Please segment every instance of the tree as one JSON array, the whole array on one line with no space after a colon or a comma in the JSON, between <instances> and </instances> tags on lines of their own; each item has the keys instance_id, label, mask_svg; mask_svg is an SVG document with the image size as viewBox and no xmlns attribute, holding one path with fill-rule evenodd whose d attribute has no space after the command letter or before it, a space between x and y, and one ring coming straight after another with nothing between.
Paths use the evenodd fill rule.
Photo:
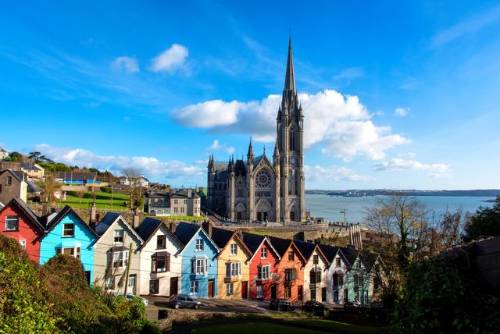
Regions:
<instances>
[{"instance_id":1,"label":"tree","mask_svg":"<svg viewBox=\"0 0 500 334\"><path fill-rule=\"evenodd\" d=\"M33 162L38 163L42 162L53 163L53 161L48 158L40 152L38 151L33 151L28 154L28 158L32 160Z\"/></svg>"},{"instance_id":2,"label":"tree","mask_svg":"<svg viewBox=\"0 0 500 334\"><path fill-rule=\"evenodd\" d=\"M46 203L50 206L54 205L56 201L55 193L61 188L61 184L56 181L54 176L51 174L47 174L43 183L42 184L43 193L42 194L42 203Z\"/></svg>"},{"instance_id":3,"label":"tree","mask_svg":"<svg viewBox=\"0 0 500 334\"><path fill-rule=\"evenodd\" d=\"M500 235L500 196L497 196L495 201L493 207L480 207L467 221L465 227L464 240L469 241L480 238L485 237L496 236Z\"/></svg>"},{"instance_id":4,"label":"tree","mask_svg":"<svg viewBox=\"0 0 500 334\"><path fill-rule=\"evenodd\" d=\"M9 155L8 160L14 162L19 162L23 161L24 157L21 153L14 151L12 152L10 152Z\"/></svg>"}]
</instances>

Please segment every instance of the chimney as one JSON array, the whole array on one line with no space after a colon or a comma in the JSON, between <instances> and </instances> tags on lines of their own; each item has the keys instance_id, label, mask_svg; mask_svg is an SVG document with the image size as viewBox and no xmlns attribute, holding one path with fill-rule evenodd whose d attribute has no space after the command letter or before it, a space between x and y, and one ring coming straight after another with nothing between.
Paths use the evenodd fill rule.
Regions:
<instances>
[{"instance_id":1,"label":"chimney","mask_svg":"<svg viewBox=\"0 0 500 334\"><path fill-rule=\"evenodd\" d=\"M210 237L212 237L212 229L213 227L211 222L207 220L202 223L202 227L208 235Z\"/></svg>"},{"instance_id":2,"label":"chimney","mask_svg":"<svg viewBox=\"0 0 500 334\"><path fill-rule=\"evenodd\" d=\"M89 225L94 228L97 222L97 210L95 202L93 202L91 206L90 213Z\"/></svg>"},{"instance_id":3,"label":"chimney","mask_svg":"<svg viewBox=\"0 0 500 334\"><path fill-rule=\"evenodd\" d=\"M176 225L178 225L174 222L171 222L167 223L167 226L171 233L174 234L175 234L176 229Z\"/></svg>"},{"instance_id":4,"label":"chimney","mask_svg":"<svg viewBox=\"0 0 500 334\"><path fill-rule=\"evenodd\" d=\"M187 189L187 197L190 198L192 197L192 189L188 188L190 189Z\"/></svg>"},{"instance_id":5,"label":"chimney","mask_svg":"<svg viewBox=\"0 0 500 334\"><path fill-rule=\"evenodd\" d=\"M140 212L138 208L136 208L135 210L134 208L134 213L132 222L132 226L133 228L137 228L139 226L140 216Z\"/></svg>"}]
</instances>

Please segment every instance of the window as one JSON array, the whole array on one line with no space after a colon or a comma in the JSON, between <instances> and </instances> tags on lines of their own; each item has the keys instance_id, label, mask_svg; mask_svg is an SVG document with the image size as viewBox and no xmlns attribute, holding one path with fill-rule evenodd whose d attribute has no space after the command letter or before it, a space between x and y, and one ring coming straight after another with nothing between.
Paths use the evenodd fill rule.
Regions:
<instances>
[{"instance_id":1,"label":"window","mask_svg":"<svg viewBox=\"0 0 500 334\"><path fill-rule=\"evenodd\" d=\"M284 298L289 299L287 298L291 298L291 286L286 286L285 289L284 294Z\"/></svg>"},{"instance_id":2,"label":"window","mask_svg":"<svg viewBox=\"0 0 500 334\"><path fill-rule=\"evenodd\" d=\"M203 251L204 249L204 244L202 239L197 239L196 242L196 251Z\"/></svg>"},{"instance_id":3,"label":"window","mask_svg":"<svg viewBox=\"0 0 500 334\"><path fill-rule=\"evenodd\" d=\"M153 255L152 256L152 267L151 271L154 272L166 272L170 271L170 254L165 252L160 252L162 253L157 253Z\"/></svg>"},{"instance_id":4,"label":"window","mask_svg":"<svg viewBox=\"0 0 500 334\"><path fill-rule=\"evenodd\" d=\"M205 258L196 258L192 260L192 274L199 275L206 275L208 266L208 260Z\"/></svg>"},{"instance_id":5,"label":"window","mask_svg":"<svg viewBox=\"0 0 500 334\"><path fill-rule=\"evenodd\" d=\"M341 267L341 261L340 257L337 257L336 260L336 267Z\"/></svg>"},{"instance_id":6,"label":"window","mask_svg":"<svg viewBox=\"0 0 500 334\"><path fill-rule=\"evenodd\" d=\"M155 280L150 280L150 286L149 291L150 289L150 294L158 294L159 292L159 280L157 279L153 279Z\"/></svg>"},{"instance_id":7,"label":"window","mask_svg":"<svg viewBox=\"0 0 500 334\"><path fill-rule=\"evenodd\" d=\"M57 254L60 254L72 256L78 259L80 259L80 247L75 247L73 248L57 248L56 251Z\"/></svg>"},{"instance_id":8,"label":"window","mask_svg":"<svg viewBox=\"0 0 500 334\"><path fill-rule=\"evenodd\" d=\"M313 284L321 283L321 270L311 270L310 273L310 283Z\"/></svg>"},{"instance_id":9,"label":"window","mask_svg":"<svg viewBox=\"0 0 500 334\"><path fill-rule=\"evenodd\" d=\"M74 231L75 227L74 224L64 224L63 227L63 237L73 237L74 235Z\"/></svg>"},{"instance_id":10,"label":"window","mask_svg":"<svg viewBox=\"0 0 500 334\"><path fill-rule=\"evenodd\" d=\"M22 239L24 240L19 240L19 243L22 249L25 250L26 250L26 240Z\"/></svg>"},{"instance_id":11,"label":"window","mask_svg":"<svg viewBox=\"0 0 500 334\"><path fill-rule=\"evenodd\" d=\"M263 298L263 286L259 285L257 285L256 297L259 298Z\"/></svg>"},{"instance_id":12,"label":"window","mask_svg":"<svg viewBox=\"0 0 500 334\"><path fill-rule=\"evenodd\" d=\"M115 284L115 280L114 276L112 276L107 278L106 277L105 284L105 288L108 289L114 289Z\"/></svg>"},{"instance_id":13,"label":"window","mask_svg":"<svg viewBox=\"0 0 500 334\"><path fill-rule=\"evenodd\" d=\"M262 248L261 251L261 258L263 259L267 258L267 250L266 248Z\"/></svg>"},{"instance_id":14,"label":"window","mask_svg":"<svg viewBox=\"0 0 500 334\"><path fill-rule=\"evenodd\" d=\"M231 255L237 255L238 249L237 243L236 245L235 243L230 245L231 249Z\"/></svg>"},{"instance_id":15,"label":"window","mask_svg":"<svg viewBox=\"0 0 500 334\"><path fill-rule=\"evenodd\" d=\"M7 186L11 186L12 184L12 176L8 176L7 181Z\"/></svg>"},{"instance_id":16,"label":"window","mask_svg":"<svg viewBox=\"0 0 500 334\"><path fill-rule=\"evenodd\" d=\"M133 275L129 275L128 283L128 287L133 289L132 290L132 292L134 288L135 290L136 282L136 276L137 278L136 274L131 274Z\"/></svg>"},{"instance_id":17,"label":"window","mask_svg":"<svg viewBox=\"0 0 500 334\"><path fill-rule=\"evenodd\" d=\"M319 256L315 254L314 256L313 254L313 264L318 264L319 262Z\"/></svg>"},{"instance_id":18,"label":"window","mask_svg":"<svg viewBox=\"0 0 500 334\"><path fill-rule=\"evenodd\" d=\"M239 276L241 275L241 264L238 262L233 262L231 263L226 263L226 278Z\"/></svg>"},{"instance_id":19,"label":"window","mask_svg":"<svg viewBox=\"0 0 500 334\"><path fill-rule=\"evenodd\" d=\"M197 294L198 293L199 283L198 281L194 280L192 280L190 286L190 293L195 294Z\"/></svg>"},{"instance_id":20,"label":"window","mask_svg":"<svg viewBox=\"0 0 500 334\"><path fill-rule=\"evenodd\" d=\"M270 266L268 265L264 266L259 266L258 269L258 279L265 280L266 280L270 278Z\"/></svg>"},{"instance_id":21,"label":"window","mask_svg":"<svg viewBox=\"0 0 500 334\"><path fill-rule=\"evenodd\" d=\"M19 229L19 218L16 216L7 216L5 219L5 230L8 231L18 231Z\"/></svg>"},{"instance_id":22,"label":"window","mask_svg":"<svg viewBox=\"0 0 500 334\"><path fill-rule=\"evenodd\" d=\"M114 230L114 243L123 243L124 239L124 230L120 229L118 230Z\"/></svg>"},{"instance_id":23,"label":"window","mask_svg":"<svg viewBox=\"0 0 500 334\"><path fill-rule=\"evenodd\" d=\"M158 236L157 237L157 249L165 249L166 247L166 236L164 235L160 235Z\"/></svg>"},{"instance_id":24,"label":"window","mask_svg":"<svg viewBox=\"0 0 500 334\"><path fill-rule=\"evenodd\" d=\"M233 283L226 283L226 295L229 296L233 295Z\"/></svg>"},{"instance_id":25,"label":"window","mask_svg":"<svg viewBox=\"0 0 500 334\"><path fill-rule=\"evenodd\" d=\"M288 254L288 260L290 261L294 261L295 259L295 255L293 251L290 251Z\"/></svg>"},{"instance_id":26,"label":"window","mask_svg":"<svg viewBox=\"0 0 500 334\"><path fill-rule=\"evenodd\" d=\"M285 281L289 282L295 280L296 278L296 270L293 268L287 268L289 269L285 269Z\"/></svg>"},{"instance_id":27,"label":"window","mask_svg":"<svg viewBox=\"0 0 500 334\"><path fill-rule=\"evenodd\" d=\"M116 268L123 267L127 266L128 258L128 251L116 251L118 252L113 252L113 267Z\"/></svg>"}]
</instances>

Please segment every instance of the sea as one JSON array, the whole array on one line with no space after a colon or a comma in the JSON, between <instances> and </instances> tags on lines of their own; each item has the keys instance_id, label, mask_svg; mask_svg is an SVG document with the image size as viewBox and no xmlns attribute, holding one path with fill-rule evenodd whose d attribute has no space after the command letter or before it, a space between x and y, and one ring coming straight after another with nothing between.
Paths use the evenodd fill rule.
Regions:
<instances>
[{"instance_id":1,"label":"sea","mask_svg":"<svg viewBox=\"0 0 500 334\"><path fill-rule=\"evenodd\" d=\"M364 223L366 221L367 211L377 205L379 201L387 196L382 195L372 196L354 197L334 196L322 194L306 194L305 198L306 202L306 208L314 218L320 217L332 222ZM490 207L494 204L490 201L496 199L492 197L458 196L412 196L424 205L429 211L429 219L438 219L448 211L453 212L459 209L464 213L468 212L473 213L480 207Z\"/></svg>"}]
</instances>

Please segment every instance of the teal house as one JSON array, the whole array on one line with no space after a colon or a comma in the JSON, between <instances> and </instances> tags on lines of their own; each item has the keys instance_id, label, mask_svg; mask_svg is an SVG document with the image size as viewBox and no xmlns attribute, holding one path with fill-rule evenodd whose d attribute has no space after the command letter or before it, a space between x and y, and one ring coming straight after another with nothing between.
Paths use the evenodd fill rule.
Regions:
<instances>
[{"instance_id":1,"label":"teal house","mask_svg":"<svg viewBox=\"0 0 500 334\"><path fill-rule=\"evenodd\" d=\"M40 243L40 264L44 264L58 254L63 254L73 256L81 261L86 278L89 284L94 281L94 252L93 247L94 243L98 237L94 231L68 206L65 206L59 213L48 216L45 223L46 232Z\"/></svg>"},{"instance_id":2,"label":"teal house","mask_svg":"<svg viewBox=\"0 0 500 334\"><path fill-rule=\"evenodd\" d=\"M179 253L181 257L181 272L180 293L187 294L202 298L209 298L216 297L218 293L217 288L217 256L220 251L210 237L211 231L206 232L203 228L195 224L182 222L177 225L175 232L176 237L180 240L183 246Z\"/></svg>"},{"instance_id":3,"label":"teal house","mask_svg":"<svg viewBox=\"0 0 500 334\"><path fill-rule=\"evenodd\" d=\"M351 248L342 248L341 250L347 261L348 268L344 293L344 302L358 303L362 305L369 305L371 300L369 295L370 275L366 268L365 264L359 252Z\"/></svg>"}]
</instances>

